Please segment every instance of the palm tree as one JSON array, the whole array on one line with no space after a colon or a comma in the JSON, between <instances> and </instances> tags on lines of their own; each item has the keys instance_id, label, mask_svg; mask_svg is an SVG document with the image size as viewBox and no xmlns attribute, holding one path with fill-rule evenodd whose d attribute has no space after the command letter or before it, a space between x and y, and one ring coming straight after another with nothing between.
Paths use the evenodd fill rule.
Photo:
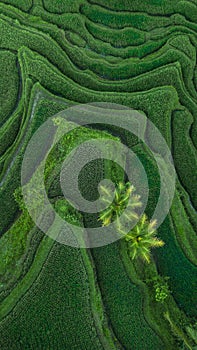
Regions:
<instances>
[{"instance_id":1,"label":"palm tree","mask_svg":"<svg viewBox=\"0 0 197 350\"><path fill-rule=\"evenodd\" d=\"M155 230L156 221L149 222L145 213L142 217L136 226L127 234L125 235L125 239L128 244L129 254L132 260L133 260L138 257L143 258L146 262L150 263L151 251L152 248L158 247L162 247L164 244L164 242L156 237L156 228Z\"/></svg>"},{"instance_id":2,"label":"palm tree","mask_svg":"<svg viewBox=\"0 0 197 350\"><path fill-rule=\"evenodd\" d=\"M156 237L156 220L149 222L146 214L143 214L141 218L134 228L133 228L125 235L125 227L123 230L120 224L118 219L121 214L125 215L125 216L129 223L139 218L136 212L136 208L141 207L140 196L133 194L135 192L135 188L128 182L124 185L121 181L115 189L115 193L113 202L111 204L111 196L109 192L105 186L101 186L101 191L103 195L103 201L110 205L106 208L99 217L99 219L104 227L105 226L109 225L112 221L116 220L117 229L120 233L124 235L123 237L128 244L129 254L132 260L136 259L138 257L143 258L146 262L150 263L151 253L151 249L157 247L162 247L164 244L164 242ZM124 211L126 208L130 210L129 214L125 214Z\"/></svg>"},{"instance_id":3,"label":"palm tree","mask_svg":"<svg viewBox=\"0 0 197 350\"><path fill-rule=\"evenodd\" d=\"M102 221L102 225L105 226L109 225L112 221L117 220L118 227L120 230L120 226L118 218L123 213L127 219L130 221L134 219L138 219L138 215L135 211L135 209L142 206L142 204L140 201L140 196L138 195L134 195L135 190L134 186L133 186L128 182L125 184L121 182L116 186L116 187L114 195L114 199L111 203L111 195L107 188L103 186L100 187L101 192L103 196L102 195L103 201L108 204L109 204L108 208L103 211L99 216L99 220ZM123 212L126 208L130 210L129 214L124 214ZM130 198L130 203L129 201Z\"/></svg>"}]
</instances>

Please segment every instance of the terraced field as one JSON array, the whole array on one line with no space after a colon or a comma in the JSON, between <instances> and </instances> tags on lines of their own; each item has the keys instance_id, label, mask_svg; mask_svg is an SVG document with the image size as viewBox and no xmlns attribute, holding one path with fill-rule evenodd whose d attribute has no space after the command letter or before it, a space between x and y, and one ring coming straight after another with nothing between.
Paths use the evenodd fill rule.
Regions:
<instances>
[{"instance_id":1,"label":"terraced field","mask_svg":"<svg viewBox=\"0 0 197 350\"><path fill-rule=\"evenodd\" d=\"M1 68L0 89L0 350L36 349L117 350L164 350L197 349L197 292L197 235L197 69L196 62L197 40L197 1L171 0L107 0L0 0L0 64ZM21 172L24 155L31 138L42 125L56 114L75 105L96 102L115 103L141 112L156 126L164 138L172 153L176 174L176 185L174 199L168 215L158 230L158 235L165 243L164 247L154 250L149 266L140 260L131 261L124 241L120 240L106 246L87 249L70 247L56 242L47 236L36 226L22 200L16 191L21 185ZM118 143L122 142L137 155L145 170L148 179L149 193L146 214L151 218L157 203L160 191L160 179L157 166L152 154L139 138L120 127L109 126L106 121L102 125L90 124L73 131L62 139L49 155L45 168L45 184L48 197L53 208L65 220L77 226L99 227L97 216L73 209L64 198L59 182L61 164L75 147L89 140L110 140ZM98 183L106 177L116 182L126 180L125 171L112 161L101 159L89 163L80 174L79 187L84 197L91 202L98 198ZM156 301L153 280L167 276L170 294L163 302ZM157 153L161 146L150 128L146 126L142 131L152 150ZM50 138L46 131L45 146ZM133 165L127 161L128 170Z\"/></svg>"}]
</instances>

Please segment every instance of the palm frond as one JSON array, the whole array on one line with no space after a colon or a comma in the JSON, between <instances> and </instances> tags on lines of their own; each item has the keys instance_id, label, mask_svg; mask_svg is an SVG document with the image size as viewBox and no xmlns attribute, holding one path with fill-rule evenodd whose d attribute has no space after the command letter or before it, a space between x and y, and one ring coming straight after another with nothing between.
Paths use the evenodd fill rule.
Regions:
<instances>
[{"instance_id":1,"label":"palm frond","mask_svg":"<svg viewBox=\"0 0 197 350\"><path fill-rule=\"evenodd\" d=\"M111 194L108 189L104 186L101 185L100 188L101 192L106 195L109 196L111 196Z\"/></svg>"}]
</instances>

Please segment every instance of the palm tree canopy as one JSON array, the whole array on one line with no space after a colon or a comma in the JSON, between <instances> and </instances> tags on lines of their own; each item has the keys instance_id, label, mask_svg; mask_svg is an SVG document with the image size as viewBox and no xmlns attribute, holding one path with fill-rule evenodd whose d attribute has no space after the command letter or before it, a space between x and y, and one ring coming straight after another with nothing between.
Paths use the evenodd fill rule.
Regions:
<instances>
[{"instance_id":1,"label":"palm tree canopy","mask_svg":"<svg viewBox=\"0 0 197 350\"><path fill-rule=\"evenodd\" d=\"M156 223L156 221L149 223L149 222L145 213L143 215L137 225L126 235L125 234L125 239L128 243L129 253L131 258L134 259L138 256L139 257L141 257L148 262L150 262L150 257L151 249L157 247L162 247L164 244L164 242L156 237L157 232L156 231L155 227Z\"/></svg>"},{"instance_id":2,"label":"palm tree canopy","mask_svg":"<svg viewBox=\"0 0 197 350\"><path fill-rule=\"evenodd\" d=\"M134 194L135 190L134 186L133 186L128 182L125 184L121 182L117 184L114 194L114 198L112 202L111 201L111 195L107 188L103 186L100 187L100 188L102 195L103 201L109 204L108 208L106 209L100 214L99 219L103 223L103 227L108 225L123 213L126 208L131 210L130 211L128 215L127 213L127 216L128 220L138 219L138 215L136 214L135 209L142 206L142 204L140 201L140 196Z\"/></svg>"},{"instance_id":3,"label":"palm tree canopy","mask_svg":"<svg viewBox=\"0 0 197 350\"><path fill-rule=\"evenodd\" d=\"M140 257L144 260L149 263L151 255L151 249L157 247L162 247L164 244L164 242L156 237L156 221L149 222L149 221L145 213L140 219L139 218L136 209L142 206L139 195L134 194L135 188L128 182L125 184L121 182L116 186L114 194L114 198L111 203L111 194L109 190L105 187L101 185L101 192L103 196L103 201L109 204L108 208L107 208L100 214L99 219L102 223L103 227L109 225L112 221L116 220L117 230L124 235L125 240L128 244L129 254L132 260L138 257ZM137 224L125 235L125 229L122 228L119 219L120 215L124 215L129 224L134 220L139 219ZM127 212L123 213L127 207Z\"/></svg>"}]
</instances>

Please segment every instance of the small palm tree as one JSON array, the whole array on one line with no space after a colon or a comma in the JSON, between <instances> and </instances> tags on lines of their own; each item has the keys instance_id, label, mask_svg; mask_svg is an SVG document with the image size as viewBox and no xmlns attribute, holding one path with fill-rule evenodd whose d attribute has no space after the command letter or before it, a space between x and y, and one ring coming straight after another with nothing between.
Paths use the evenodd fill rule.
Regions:
<instances>
[{"instance_id":1,"label":"small palm tree","mask_svg":"<svg viewBox=\"0 0 197 350\"><path fill-rule=\"evenodd\" d=\"M109 204L108 208L104 210L100 216L99 215L99 220L102 221L102 225L105 226L109 225L112 221L117 220L118 227L120 230L120 226L118 218L123 213L127 219L130 221L134 219L138 219L138 215L135 211L135 209L142 206L142 204L140 201L140 196L138 195L134 195L135 190L134 186L133 186L128 182L125 184L121 182L116 186L116 187L114 195L114 199L112 203L111 202L111 195L107 188L103 186L100 187L101 192L103 196L103 201ZM124 214L123 212L126 208L130 210L129 214ZM130 198L130 203L129 201Z\"/></svg>"},{"instance_id":2,"label":"small palm tree","mask_svg":"<svg viewBox=\"0 0 197 350\"><path fill-rule=\"evenodd\" d=\"M132 260L133 260L137 257L139 257L143 258L146 262L150 263L151 251L152 248L158 247L162 247L164 244L164 242L156 237L156 228L155 230L156 221L149 222L145 213L143 215L139 222L129 233L125 235L125 239L128 243L129 254Z\"/></svg>"}]
</instances>

